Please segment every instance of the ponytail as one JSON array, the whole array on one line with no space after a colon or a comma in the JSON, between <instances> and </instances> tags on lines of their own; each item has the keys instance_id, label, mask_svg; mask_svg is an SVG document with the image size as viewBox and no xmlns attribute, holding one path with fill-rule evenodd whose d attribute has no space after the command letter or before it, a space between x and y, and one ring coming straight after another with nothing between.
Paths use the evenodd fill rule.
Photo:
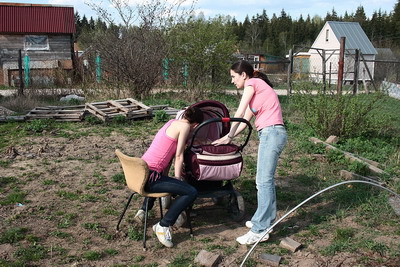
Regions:
<instances>
[{"instance_id":1,"label":"ponytail","mask_svg":"<svg viewBox=\"0 0 400 267\"><path fill-rule=\"evenodd\" d=\"M266 74L258 71L254 71L253 74L253 78L259 78L266 82L272 89L273 87L273 85Z\"/></svg>"},{"instance_id":2,"label":"ponytail","mask_svg":"<svg viewBox=\"0 0 400 267\"><path fill-rule=\"evenodd\" d=\"M273 85L268 78L267 75L261 72L257 71L255 71L252 65L246 61L245 60L241 60L235 63L231 66L231 70L239 74L246 73L249 78L257 78L261 79L265 82L271 87L273 87Z\"/></svg>"}]
</instances>

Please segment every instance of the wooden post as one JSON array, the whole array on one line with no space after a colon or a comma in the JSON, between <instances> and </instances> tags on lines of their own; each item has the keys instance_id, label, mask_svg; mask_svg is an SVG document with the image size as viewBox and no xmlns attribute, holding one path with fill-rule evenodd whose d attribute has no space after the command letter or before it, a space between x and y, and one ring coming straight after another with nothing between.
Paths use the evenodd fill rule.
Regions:
<instances>
[{"instance_id":1,"label":"wooden post","mask_svg":"<svg viewBox=\"0 0 400 267\"><path fill-rule=\"evenodd\" d=\"M377 88L375 84L371 73L366 62L364 57L362 53L360 53L360 56L364 64L366 70L370 78L372 84L374 88L375 92L377 92Z\"/></svg>"},{"instance_id":2,"label":"wooden post","mask_svg":"<svg viewBox=\"0 0 400 267\"><path fill-rule=\"evenodd\" d=\"M22 52L20 48L19 51L18 63L19 73L19 78L20 82L19 87L17 94L20 96L24 94L23 92L24 90L24 85L22 65Z\"/></svg>"},{"instance_id":3,"label":"wooden post","mask_svg":"<svg viewBox=\"0 0 400 267\"><path fill-rule=\"evenodd\" d=\"M359 71L359 49L356 49L355 52L354 73L353 82L353 95L356 95L358 91L358 87Z\"/></svg>"},{"instance_id":4,"label":"wooden post","mask_svg":"<svg viewBox=\"0 0 400 267\"><path fill-rule=\"evenodd\" d=\"M337 90L337 94L340 95L342 94L343 74L344 72L344 59L345 43L346 37L341 37L340 41L340 45L339 64L338 75Z\"/></svg>"},{"instance_id":5,"label":"wooden post","mask_svg":"<svg viewBox=\"0 0 400 267\"><path fill-rule=\"evenodd\" d=\"M323 90L324 95L326 91L326 55L325 50L322 50L322 74Z\"/></svg>"},{"instance_id":6,"label":"wooden post","mask_svg":"<svg viewBox=\"0 0 400 267\"><path fill-rule=\"evenodd\" d=\"M292 90L291 77L293 70L293 49L290 49L289 52L289 62L290 60L288 67L287 81L288 85L288 95L290 95L292 94Z\"/></svg>"}]
</instances>

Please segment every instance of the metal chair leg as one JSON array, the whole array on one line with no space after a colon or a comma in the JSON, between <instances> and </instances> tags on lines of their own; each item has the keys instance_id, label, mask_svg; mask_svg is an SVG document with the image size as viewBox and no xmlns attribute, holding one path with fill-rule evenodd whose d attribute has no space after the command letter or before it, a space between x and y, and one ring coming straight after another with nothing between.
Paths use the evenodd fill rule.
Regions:
<instances>
[{"instance_id":1,"label":"metal chair leg","mask_svg":"<svg viewBox=\"0 0 400 267\"><path fill-rule=\"evenodd\" d=\"M145 213L144 222L143 239L143 250L146 250L146 234L147 226L148 210L148 205L149 199L147 196L145 199Z\"/></svg>"},{"instance_id":2,"label":"metal chair leg","mask_svg":"<svg viewBox=\"0 0 400 267\"><path fill-rule=\"evenodd\" d=\"M135 193L135 192L131 194L128 200L127 204L126 204L124 209L120 216L117 226L117 232L119 231L119 227L123 217L124 217L124 215L131 201L133 196Z\"/></svg>"},{"instance_id":3,"label":"metal chair leg","mask_svg":"<svg viewBox=\"0 0 400 267\"><path fill-rule=\"evenodd\" d=\"M163 211L162 206L162 202L161 198L158 198L159 202L160 210L160 215L161 217L159 218L163 218Z\"/></svg>"},{"instance_id":4,"label":"metal chair leg","mask_svg":"<svg viewBox=\"0 0 400 267\"><path fill-rule=\"evenodd\" d=\"M191 220L190 213L192 209L192 206L189 207L185 210L187 219L187 224L190 230L190 236L193 237L193 231L191 223Z\"/></svg>"}]
</instances>

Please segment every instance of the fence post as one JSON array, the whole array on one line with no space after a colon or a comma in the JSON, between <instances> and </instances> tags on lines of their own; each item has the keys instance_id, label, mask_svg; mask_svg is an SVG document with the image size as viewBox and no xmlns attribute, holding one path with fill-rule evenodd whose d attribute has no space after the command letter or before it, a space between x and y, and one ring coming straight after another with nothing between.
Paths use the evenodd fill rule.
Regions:
<instances>
[{"instance_id":1,"label":"fence post","mask_svg":"<svg viewBox=\"0 0 400 267\"><path fill-rule=\"evenodd\" d=\"M340 95L342 94L343 74L344 72L344 57L345 45L346 37L341 37L340 42L340 46L339 63L337 88L337 94Z\"/></svg>"},{"instance_id":2,"label":"fence post","mask_svg":"<svg viewBox=\"0 0 400 267\"><path fill-rule=\"evenodd\" d=\"M323 90L324 95L326 91L326 55L325 50L322 50L322 76Z\"/></svg>"},{"instance_id":3,"label":"fence post","mask_svg":"<svg viewBox=\"0 0 400 267\"><path fill-rule=\"evenodd\" d=\"M371 80L371 82L374 88L375 92L377 92L377 88L374 81L371 73L368 66L362 53L361 51L360 56L363 62L367 72Z\"/></svg>"},{"instance_id":4,"label":"fence post","mask_svg":"<svg viewBox=\"0 0 400 267\"><path fill-rule=\"evenodd\" d=\"M100 83L101 79L101 58L99 54L98 53L95 60L96 64L96 79L97 83Z\"/></svg>"},{"instance_id":5,"label":"fence post","mask_svg":"<svg viewBox=\"0 0 400 267\"><path fill-rule=\"evenodd\" d=\"M25 55L24 60L24 72L25 86L28 87L29 87L30 83L30 59L28 55Z\"/></svg>"},{"instance_id":6,"label":"fence post","mask_svg":"<svg viewBox=\"0 0 400 267\"><path fill-rule=\"evenodd\" d=\"M357 94L358 90L358 86L359 72L359 49L356 49L355 52L354 73L353 82L353 95Z\"/></svg>"},{"instance_id":7,"label":"fence post","mask_svg":"<svg viewBox=\"0 0 400 267\"><path fill-rule=\"evenodd\" d=\"M289 52L289 62L290 60L288 67L287 81L288 85L288 91L287 95L291 95L292 93L292 92L291 75L293 71L293 49L290 49Z\"/></svg>"},{"instance_id":8,"label":"fence post","mask_svg":"<svg viewBox=\"0 0 400 267\"><path fill-rule=\"evenodd\" d=\"M20 82L18 91L18 95L20 96L24 94L24 80L22 76L23 76L22 71L22 52L20 48L19 51L18 61L19 75L19 80Z\"/></svg>"}]
</instances>

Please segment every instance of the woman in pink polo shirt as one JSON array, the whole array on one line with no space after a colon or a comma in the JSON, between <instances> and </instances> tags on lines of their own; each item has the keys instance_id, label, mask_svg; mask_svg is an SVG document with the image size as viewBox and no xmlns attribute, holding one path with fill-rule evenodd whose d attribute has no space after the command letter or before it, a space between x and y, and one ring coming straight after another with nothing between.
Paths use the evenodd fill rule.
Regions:
<instances>
[{"instance_id":1,"label":"woman in pink polo shirt","mask_svg":"<svg viewBox=\"0 0 400 267\"><path fill-rule=\"evenodd\" d=\"M167 192L178 196L173 202L165 215L157 224L153 226L153 230L162 244L167 247L173 246L170 228L176 221L178 217L197 197L197 190L192 186L182 180L183 155L189 133L199 124L203 121L203 113L198 107L190 107L184 111L182 119L173 119L169 121L159 130L150 146L142 158L148 165L150 171L150 175L148 181L145 186L146 192L157 193ZM175 178L168 177L168 173L171 161L175 158L174 165ZM135 220L144 218L145 202L142 207L135 216ZM149 209L151 209L154 203L154 198L149 198Z\"/></svg>"},{"instance_id":2,"label":"woman in pink polo shirt","mask_svg":"<svg viewBox=\"0 0 400 267\"><path fill-rule=\"evenodd\" d=\"M246 227L250 228L249 232L235 239L241 244L253 244L257 242L274 221L276 217L276 198L274 177L279 157L287 141L287 134L284 125L280 103L277 95L273 89L271 83L265 74L259 72L255 72L251 64L246 61L239 61L232 65L230 71L232 82L239 88L244 88L243 94L239 105L234 117L243 118L250 121L253 116L255 117L255 125L258 131L259 141L256 181L258 206L256 211L251 220L246 222ZM230 143L235 136L245 129L246 125L243 123L233 123L230 132L223 137L212 143L216 145ZM260 242L268 240L269 236L267 233Z\"/></svg>"}]
</instances>

